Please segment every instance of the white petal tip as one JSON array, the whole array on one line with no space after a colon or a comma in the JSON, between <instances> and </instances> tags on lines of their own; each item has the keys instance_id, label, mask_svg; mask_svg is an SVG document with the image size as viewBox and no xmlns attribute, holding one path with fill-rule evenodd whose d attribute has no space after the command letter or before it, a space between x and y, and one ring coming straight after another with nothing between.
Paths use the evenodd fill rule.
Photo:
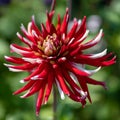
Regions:
<instances>
[{"instance_id":1,"label":"white petal tip","mask_svg":"<svg viewBox=\"0 0 120 120\"><path fill-rule=\"evenodd\" d=\"M25 94L21 96L19 97L21 98L25 98L26 96L26 94Z\"/></svg>"},{"instance_id":2,"label":"white petal tip","mask_svg":"<svg viewBox=\"0 0 120 120\"><path fill-rule=\"evenodd\" d=\"M102 57L107 54L107 49L105 49L105 50L99 53L91 55L91 56L89 57L94 59Z\"/></svg>"},{"instance_id":3,"label":"white petal tip","mask_svg":"<svg viewBox=\"0 0 120 120\"><path fill-rule=\"evenodd\" d=\"M89 70L89 73L88 73L90 76L97 72L101 69L101 66L99 67L94 70Z\"/></svg>"},{"instance_id":4,"label":"white petal tip","mask_svg":"<svg viewBox=\"0 0 120 120\"><path fill-rule=\"evenodd\" d=\"M4 63L3 64L4 66L8 66L8 64Z\"/></svg>"},{"instance_id":5,"label":"white petal tip","mask_svg":"<svg viewBox=\"0 0 120 120\"><path fill-rule=\"evenodd\" d=\"M9 57L5 55L4 58L6 59L10 58Z\"/></svg>"},{"instance_id":6,"label":"white petal tip","mask_svg":"<svg viewBox=\"0 0 120 120\"><path fill-rule=\"evenodd\" d=\"M25 81L24 80L20 80L20 83L25 83Z\"/></svg>"},{"instance_id":7,"label":"white petal tip","mask_svg":"<svg viewBox=\"0 0 120 120\"><path fill-rule=\"evenodd\" d=\"M65 98L65 96L62 96L61 99L64 100Z\"/></svg>"},{"instance_id":8,"label":"white petal tip","mask_svg":"<svg viewBox=\"0 0 120 120\"><path fill-rule=\"evenodd\" d=\"M103 29L100 29L100 32L103 32Z\"/></svg>"},{"instance_id":9,"label":"white petal tip","mask_svg":"<svg viewBox=\"0 0 120 120\"><path fill-rule=\"evenodd\" d=\"M23 70L16 69L12 68L9 68L9 71L16 72L22 72ZM9 65L8 67L10 67Z\"/></svg>"},{"instance_id":10,"label":"white petal tip","mask_svg":"<svg viewBox=\"0 0 120 120\"><path fill-rule=\"evenodd\" d=\"M19 32L16 33L16 34L19 38L21 36Z\"/></svg>"},{"instance_id":11,"label":"white petal tip","mask_svg":"<svg viewBox=\"0 0 120 120\"><path fill-rule=\"evenodd\" d=\"M65 97L64 93L61 93L61 99L64 100L65 98Z\"/></svg>"},{"instance_id":12,"label":"white petal tip","mask_svg":"<svg viewBox=\"0 0 120 120\"><path fill-rule=\"evenodd\" d=\"M82 95L82 99L86 99L87 95L88 95L87 92L84 92L83 97Z\"/></svg>"},{"instance_id":13,"label":"white petal tip","mask_svg":"<svg viewBox=\"0 0 120 120\"><path fill-rule=\"evenodd\" d=\"M44 103L46 106L47 102L47 101L45 101Z\"/></svg>"},{"instance_id":14,"label":"white petal tip","mask_svg":"<svg viewBox=\"0 0 120 120\"><path fill-rule=\"evenodd\" d=\"M24 98L24 96L20 96L20 98Z\"/></svg>"},{"instance_id":15,"label":"white petal tip","mask_svg":"<svg viewBox=\"0 0 120 120\"><path fill-rule=\"evenodd\" d=\"M36 76L31 77L31 80L37 80L38 78L37 74Z\"/></svg>"}]
</instances>

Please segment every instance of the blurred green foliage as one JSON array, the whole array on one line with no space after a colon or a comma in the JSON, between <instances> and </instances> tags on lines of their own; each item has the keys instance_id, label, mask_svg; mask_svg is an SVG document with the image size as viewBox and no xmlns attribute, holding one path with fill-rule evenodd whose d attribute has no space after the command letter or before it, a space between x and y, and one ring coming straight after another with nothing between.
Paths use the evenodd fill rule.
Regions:
<instances>
[{"instance_id":1,"label":"blurred green foliage","mask_svg":"<svg viewBox=\"0 0 120 120\"><path fill-rule=\"evenodd\" d=\"M56 8L56 13L60 13L63 16L66 8L69 3L72 2L71 13L71 19L75 17L79 19L79 18L83 18L84 14L88 18L92 15L97 15L101 18L102 24L99 26L104 29L104 40L108 48L108 52L113 51L117 56L117 60L116 64L111 66L107 68L104 68L99 72L92 77L98 80L102 80L106 82L109 90L105 90L98 86L89 86L90 91L92 100L93 100L93 104L87 103L86 107L83 109L79 103L76 103L67 98L63 102L59 97L58 101L57 114L58 120L120 120L120 95L119 97L120 91L120 0L61 0L57 1ZM11 0L11 3L7 5L1 5L0 8L0 120L36 120L35 113L35 97L33 96L27 99L20 99L19 96L13 96L12 93L23 85L19 83L19 80L24 78L28 73L15 73L9 72L7 68L2 64L5 62L4 55L10 55L9 48L10 43L17 43L21 44L16 36L16 32L20 30L20 26L22 22L27 27L27 23L31 20L31 16L35 14L36 21L38 25L42 22L44 22L46 18L45 14L46 10L50 10L50 6L44 4L44 0ZM52 120L53 113L52 110L52 94L47 105L42 106L40 114L41 120ZM100 46L100 50L102 49Z\"/></svg>"}]
</instances>

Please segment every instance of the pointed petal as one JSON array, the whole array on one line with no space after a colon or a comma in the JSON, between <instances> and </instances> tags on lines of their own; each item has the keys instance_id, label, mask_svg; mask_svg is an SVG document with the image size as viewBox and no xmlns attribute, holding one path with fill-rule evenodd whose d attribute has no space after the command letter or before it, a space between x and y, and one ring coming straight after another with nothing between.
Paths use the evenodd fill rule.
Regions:
<instances>
[{"instance_id":1,"label":"pointed petal","mask_svg":"<svg viewBox=\"0 0 120 120\"><path fill-rule=\"evenodd\" d=\"M46 104L50 95L52 88L53 84L55 81L55 80L54 76L53 71L50 71L49 76L48 74L48 79L47 83L48 81L47 85L44 99L44 103Z\"/></svg>"},{"instance_id":2,"label":"pointed petal","mask_svg":"<svg viewBox=\"0 0 120 120\"><path fill-rule=\"evenodd\" d=\"M89 72L83 69L84 68L79 69L71 64L72 63L66 62L65 61L65 65L66 67L69 71L75 73L73 74L78 74L82 76L89 76L91 74Z\"/></svg>"},{"instance_id":3,"label":"pointed petal","mask_svg":"<svg viewBox=\"0 0 120 120\"><path fill-rule=\"evenodd\" d=\"M66 14L65 14L62 22L61 27L60 29L61 33L66 33L68 24L69 18L68 9L66 9Z\"/></svg>"},{"instance_id":4,"label":"pointed petal","mask_svg":"<svg viewBox=\"0 0 120 120\"><path fill-rule=\"evenodd\" d=\"M26 98L32 95L40 90L44 84L45 81L41 81L39 80L35 82L33 86L29 89L27 93L20 97L22 98Z\"/></svg>"},{"instance_id":5,"label":"pointed petal","mask_svg":"<svg viewBox=\"0 0 120 120\"><path fill-rule=\"evenodd\" d=\"M96 38L86 43L81 45L81 50L90 48L91 47L95 45L99 42L100 42L101 39L103 35L103 31L102 28Z\"/></svg>"},{"instance_id":6,"label":"pointed petal","mask_svg":"<svg viewBox=\"0 0 120 120\"><path fill-rule=\"evenodd\" d=\"M94 59L102 57L107 54L107 49L105 49L105 50L99 53L91 55L88 57Z\"/></svg>"},{"instance_id":7,"label":"pointed petal","mask_svg":"<svg viewBox=\"0 0 120 120\"><path fill-rule=\"evenodd\" d=\"M60 94L62 100L66 99L65 98L65 96L63 90L62 90L58 81L57 79L56 81L57 87Z\"/></svg>"},{"instance_id":8,"label":"pointed petal","mask_svg":"<svg viewBox=\"0 0 120 120\"><path fill-rule=\"evenodd\" d=\"M35 81L29 81L26 85L13 93L14 95L19 94L29 89L34 85Z\"/></svg>"},{"instance_id":9,"label":"pointed petal","mask_svg":"<svg viewBox=\"0 0 120 120\"><path fill-rule=\"evenodd\" d=\"M64 78L62 74L60 69L57 67L55 69L55 74L58 82L61 88L65 94L69 95L68 87L67 86L64 80Z\"/></svg>"},{"instance_id":10,"label":"pointed petal","mask_svg":"<svg viewBox=\"0 0 120 120\"><path fill-rule=\"evenodd\" d=\"M23 64L27 62L22 59L23 58L11 57L5 56L5 59L9 62L10 62L18 64Z\"/></svg>"},{"instance_id":11,"label":"pointed petal","mask_svg":"<svg viewBox=\"0 0 120 120\"><path fill-rule=\"evenodd\" d=\"M42 105L44 93L45 89L45 84L40 90L38 94L36 105L36 116L40 115L39 114L41 105Z\"/></svg>"}]
</instances>

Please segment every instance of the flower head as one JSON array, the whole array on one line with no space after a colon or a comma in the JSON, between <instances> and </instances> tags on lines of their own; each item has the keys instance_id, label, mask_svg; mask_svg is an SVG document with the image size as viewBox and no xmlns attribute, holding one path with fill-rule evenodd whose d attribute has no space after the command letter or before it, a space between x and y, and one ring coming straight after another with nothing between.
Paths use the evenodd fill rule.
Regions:
<instances>
[{"instance_id":1,"label":"flower head","mask_svg":"<svg viewBox=\"0 0 120 120\"><path fill-rule=\"evenodd\" d=\"M106 87L104 82L97 81L89 77L97 72L102 67L111 65L115 63L115 57L112 57L112 53L107 54L106 48L103 52L95 54L84 54L84 50L88 49L94 46L99 43L103 34L102 29L95 38L87 42L85 40L89 32L86 28L86 17L84 17L81 23L75 19L74 20L73 25L69 31L67 31L69 19L68 9L66 9L66 12L62 21L60 15L58 15L57 25L52 24L52 19L54 14L54 10L47 14L46 24L41 23L41 29L39 29L35 23L34 17L32 17L32 21L29 22L27 30L23 25L21 27L24 37L19 33L17 33L18 38L27 45L23 47L16 44L10 44L11 51L16 53L20 55L20 57L16 57L12 56L12 57L5 56L5 59L9 62L15 63L13 64L15 65L5 64L9 69L11 71L16 72L27 71L31 74L24 79L20 82L26 82L25 86L13 93L16 95L26 91L28 91L20 98L26 98L36 93L38 93L36 105L36 114L38 115L42 104L46 104L47 102L53 87L53 85L56 85L60 94L62 100L66 95L74 101L82 103L83 107L86 103L86 99L87 97L91 103L91 100L88 89L87 84L100 85ZM89 65L97 68L93 70L89 70L85 68L85 65Z\"/></svg>"}]
</instances>

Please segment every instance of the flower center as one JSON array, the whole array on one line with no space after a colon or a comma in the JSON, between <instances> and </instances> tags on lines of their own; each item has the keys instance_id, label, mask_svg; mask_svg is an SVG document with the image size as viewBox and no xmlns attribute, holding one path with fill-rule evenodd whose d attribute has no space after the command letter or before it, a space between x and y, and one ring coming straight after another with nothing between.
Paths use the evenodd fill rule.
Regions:
<instances>
[{"instance_id":1,"label":"flower center","mask_svg":"<svg viewBox=\"0 0 120 120\"><path fill-rule=\"evenodd\" d=\"M44 40L43 41L42 45L40 45L38 44L39 49L41 49L44 53L46 56L51 56L56 55L56 54L58 51L61 45L60 46L60 42L57 38L57 36L54 32L52 35L47 35L46 39Z\"/></svg>"}]
</instances>

